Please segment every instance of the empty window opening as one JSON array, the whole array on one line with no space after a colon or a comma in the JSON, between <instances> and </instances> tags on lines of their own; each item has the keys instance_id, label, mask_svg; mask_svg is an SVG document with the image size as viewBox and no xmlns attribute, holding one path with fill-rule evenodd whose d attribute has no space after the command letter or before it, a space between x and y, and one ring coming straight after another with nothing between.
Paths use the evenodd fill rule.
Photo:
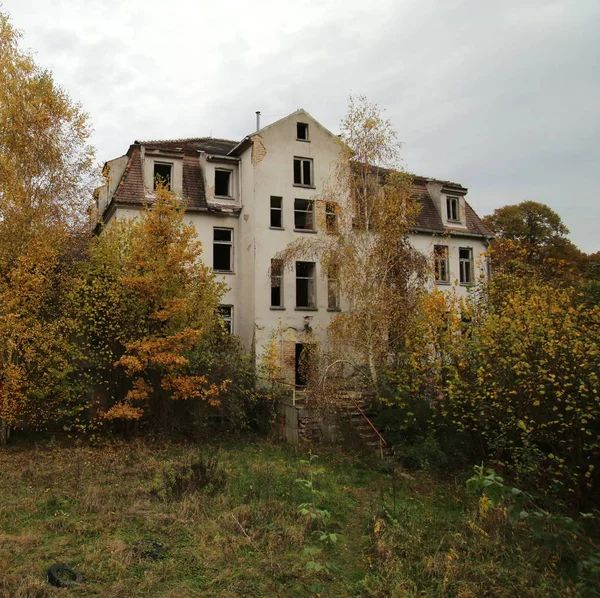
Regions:
<instances>
[{"instance_id":1,"label":"empty window opening","mask_svg":"<svg viewBox=\"0 0 600 598\"><path fill-rule=\"evenodd\" d=\"M456 222L460 221L459 210L459 199L456 197L447 197L447 219L450 221L456 221Z\"/></svg>"},{"instance_id":2,"label":"empty window opening","mask_svg":"<svg viewBox=\"0 0 600 598\"><path fill-rule=\"evenodd\" d=\"M311 344L297 343L295 345L295 384L300 387L306 386L308 382L311 366Z\"/></svg>"},{"instance_id":3,"label":"empty window opening","mask_svg":"<svg viewBox=\"0 0 600 598\"><path fill-rule=\"evenodd\" d=\"M170 191L171 190L172 168L172 164L164 163L160 163L154 162L154 173L153 178L154 184L154 188L156 191L157 186L161 185L165 188Z\"/></svg>"},{"instance_id":4,"label":"empty window opening","mask_svg":"<svg viewBox=\"0 0 600 598\"><path fill-rule=\"evenodd\" d=\"M294 204L294 228L297 230L314 230L314 202L311 200L299 199L295 199Z\"/></svg>"},{"instance_id":5,"label":"empty window opening","mask_svg":"<svg viewBox=\"0 0 600 598\"><path fill-rule=\"evenodd\" d=\"M316 308L315 283L315 262L296 262L296 307L303 308Z\"/></svg>"},{"instance_id":6,"label":"empty window opening","mask_svg":"<svg viewBox=\"0 0 600 598\"><path fill-rule=\"evenodd\" d=\"M472 248L459 248L459 257L460 279L460 283L465 284L469 284L473 282L473 265Z\"/></svg>"},{"instance_id":7,"label":"empty window opening","mask_svg":"<svg viewBox=\"0 0 600 598\"><path fill-rule=\"evenodd\" d=\"M215 196L224 197L232 197L231 189L232 171L220 169L215 169Z\"/></svg>"},{"instance_id":8,"label":"empty window opening","mask_svg":"<svg viewBox=\"0 0 600 598\"><path fill-rule=\"evenodd\" d=\"M271 262L270 278L271 282L271 307L283 307L283 264L282 260L276 259L272 259Z\"/></svg>"},{"instance_id":9,"label":"empty window opening","mask_svg":"<svg viewBox=\"0 0 600 598\"><path fill-rule=\"evenodd\" d=\"M435 277L435 282L445 283L449 283L449 269L448 246L434 246L434 255Z\"/></svg>"},{"instance_id":10,"label":"empty window opening","mask_svg":"<svg viewBox=\"0 0 600 598\"><path fill-rule=\"evenodd\" d=\"M294 184L302 186L313 186L313 180L312 171L313 169L313 163L312 159L302 158L294 158Z\"/></svg>"},{"instance_id":11,"label":"empty window opening","mask_svg":"<svg viewBox=\"0 0 600 598\"><path fill-rule=\"evenodd\" d=\"M338 231L338 223L337 204L333 202L326 202L326 231L330 233L334 233Z\"/></svg>"},{"instance_id":12,"label":"empty window opening","mask_svg":"<svg viewBox=\"0 0 600 598\"><path fill-rule=\"evenodd\" d=\"M233 229L218 228L214 228L213 255L213 269L217 271L231 272L233 263Z\"/></svg>"},{"instance_id":13,"label":"empty window opening","mask_svg":"<svg viewBox=\"0 0 600 598\"><path fill-rule=\"evenodd\" d=\"M309 140L308 131L308 124L298 122L297 125L297 138L298 140L307 141Z\"/></svg>"},{"instance_id":14,"label":"empty window opening","mask_svg":"<svg viewBox=\"0 0 600 598\"><path fill-rule=\"evenodd\" d=\"M340 306L339 293L339 273L338 268L331 267L328 272L327 284L328 296L328 309L338 310Z\"/></svg>"},{"instance_id":15,"label":"empty window opening","mask_svg":"<svg viewBox=\"0 0 600 598\"><path fill-rule=\"evenodd\" d=\"M229 305L220 305L218 309L219 309L219 313L223 321L225 328L229 334L233 334L233 306Z\"/></svg>"},{"instance_id":16,"label":"empty window opening","mask_svg":"<svg viewBox=\"0 0 600 598\"><path fill-rule=\"evenodd\" d=\"M273 197L273 195L270 199L270 227L279 229L283 228L282 209L282 197Z\"/></svg>"}]
</instances>

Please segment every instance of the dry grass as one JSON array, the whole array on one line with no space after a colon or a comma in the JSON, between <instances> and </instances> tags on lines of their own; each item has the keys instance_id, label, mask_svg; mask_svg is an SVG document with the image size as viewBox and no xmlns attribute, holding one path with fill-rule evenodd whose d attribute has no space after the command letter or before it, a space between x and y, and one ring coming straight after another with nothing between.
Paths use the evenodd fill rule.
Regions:
<instances>
[{"instance_id":1,"label":"dry grass","mask_svg":"<svg viewBox=\"0 0 600 598\"><path fill-rule=\"evenodd\" d=\"M310 524L297 515L297 505L307 500L306 491L293 481L307 474L298 454L288 447L251 440L221 447L142 442L108 443L101 447L16 444L0 452L0 568L0 598L43 598L55 596L168 597L311 596L315 583L323 584L322 596L536 596L569 595L573 587L560 576L556 563L529 555L510 534L501 512L477 513L477 502L463 494L460 486L437 483L426 476L392 485L390 475L352 456L332 451L318 460L326 472L320 483L322 501L346 540L326 557L339 569L329 575L309 573L301 550L313 542ZM166 500L160 490L164 472L217 452L227 480L223 489L186 494L178 500ZM52 588L45 581L46 570L55 562L70 562L85 575L85 583L68 591ZM151 537L167 546L166 557L156 560L142 557L133 548L135 541Z\"/></svg>"}]
</instances>

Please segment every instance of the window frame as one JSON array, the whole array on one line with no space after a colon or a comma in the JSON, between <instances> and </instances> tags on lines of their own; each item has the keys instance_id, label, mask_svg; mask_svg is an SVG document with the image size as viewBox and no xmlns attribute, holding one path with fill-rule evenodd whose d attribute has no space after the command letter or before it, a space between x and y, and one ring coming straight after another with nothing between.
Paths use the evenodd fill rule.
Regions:
<instances>
[{"instance_id":1,"label":"window frame","mask_svg":"<svg viewBox=\"0 0 600 598\"><path fill-rule=\"evenodd\" d=\"M301 122L297 122L296 125L296 140L299 141L306 142L310 142L309 131L309 124L307 123ZM304 132L305 130L306 137L300 137L298 134L300 130L299 128L300 126L304 127Z\"/></svg>"},{"instance_id":2,"label":"window frame","mask_svg":"<svg viewBox=\"0 0 600 598\"><path fill-rule=\"evenodd\" d=\"M215 187L214 185L215 192L214 197L218 198L231 199L233 198L233 170L225 168L215 168ZM217 172L223 172L229 174L228 181L228 194L226 195L217 194L216 190L217 188Z\"/></svg>"},{"instance_id":3,"label":"window frame","mask_svg":"<svg viewBox=\"0 0 600 598\"><path fill-rule=\"evenodd\" d=\"M456 196L446 196L446 209L447 221L452 222L461 223L460 210L460 198ZM455 212L456 217L452 217L452 212ZM455 210L451 210L451 206L455 206Z\"/></svg>"},{"instance_id":4,"label":"window frame","mask_svg":"<svg viewBox=\"0 0 600 598\"><path fill-rule=\"evenodd\" d=\"M271 291L270 308L273 309L285 309L284 296L284 265L282 260L273 258L271 259L270 276L270 287ZM273 301L273 291L276 286L273 282L278 282L279 292L279 303L275 304Z\"/></svg>"},{"instance_id":5,"label":"window frame","mask_svg":"<svg viewBox=\"0 0 600 598\"><path fill-rule=\"evenodd\" d=\"M450 284L449 252L449 245L433 245L434 267L434 277L436 284ZM445 270L445 277L442 277L442 270ZM437 250L443 250L441 255L438 254Z\"/></svg>"},{"instance_id":6,"label":"window frame","mask_svg":"<svg viewBox=\"0 0 600 598\"><path fill-rule=\"evenodd\" d=\"M213 227L213 271L221 273L234 273L234 229L225 227ZM229 264L230 268L228 270L220 269L215 268L215 245L225 246L229 246ZM230 231L230 241L219 240L215 239L215 231Z\"/></svg>"},{"instance_id":7,"label":"window frame","mask_svg":"<svg viewBox=\"0 0 600 598\"><path fill-rule=\"evenodd\" d=\"M328 270L327 277L327 291L328 311L341 311L340 304L339 277L339 270L337 267L333 267ZM333 303L331 300L333 296ZM331 292L333 287L333 293Z\"/></svg>"},{"instance_id":8,"label":"window frame","mask_svg":"<svg viewBox=\"0 0 600 598\"><path fill-rule=\"evenodd\" d=\"M315 221L315 201L311 199L295 198L294 201L294 232L316 232ZM297 214L310 214L311 228L300 228L297 226L297 222L296 218ZM300 209L296 207L296 202L307 202L311 209Z\"/></svg>"},{"instance_id":9,"label":"window frame","mask_svg":"<svg viewBox=\"0 0 600 598\"><path fill-rule=\"evenodd\" d=\"M234 333L234 306L229 304L223 304L218 306L218 310L221 317L225 324L227 332L231 335L235 334ZM225 315L226 310L229 310L229 315Z\"/></svg>"},{"instance_id":10,"label":"window frame","mask_svg":"<svg viewBox=\"0 0 600 598\"><path fill-rule=\"evenodd\" d=\"M269 221L270 225L269 228L275 230L284 230L283 221L283 197L279 196L270 196L270 202ZM273 226L273 215L275 212L279 212L280 226ZM273 200L279 200L279 207L273 207Z\"/></svg>"},{"instance_id":11,"label":"window frame","mask_svg":"<svg viewBox=\"0 0 600 598\"><path fill-rule=\"evenodd\" d=\"M459 247L459 281L461 285L470 285L474 284L474 272L473 247ZM469 251L469 257L465 258L461 257L461 251ZM467 278L465 275L468 271L468 280L464 280ZM467 267L464 265L468 265L468 270L464 269Z\"/></svg>"},{"instance_id":12,"label":"window frame","mask_svg":"<svg viewBox=\"0 0 600 598\"><path fill-rule=\"evenodd\" d=\"M169 162L160 160L153 160L153 191L156 191L157 185L157 179L156 166L168 166L170 171L168 183L165 187L168 191L172 191L173 185L173 176L174 166L173 162Z\"/></svg>"},{"instance_id":13,"label":"window frame","mask_svg":"<svg viewBox=\"0 0 600 598\"><path fill-rule=\"evenodd\" d=\"M314 188L314 162L312 158L302 157L298 156L294 156L293 161L293 184L295 187ZM307 183L305 179L305 171L304 166L305 162L309 164L309 182ZM297 182L296 177L296 162L300 162L300 181L302 182Z\"/></svg>"},{"instance_id":14,"label":"window frame","mask_svg":"<svg viewBox=\"0 0 600 598\"><path fill-rule=\"evenodd\" d=\"M339 232L339 223L338 204L335 202L325 201L325 229L327 233L331 234L335 234ZM331 227L330 223L334 223Z\"/></svg>"},{"instance_id":15,"label":"window frame","mask_svg":"<svg viewBox=\"0 0 600 598\"><path fill-rule=\"evenodd\" d=\"M295 303L295 309L300 311L304 310L313 311L317 311L317 300L316 277L316 262L309 262L300 260L295 262L295 278L296 282ZM306 290L307 300L307 305L298 305L299 289L299 281L306 281L307 286ZM308 276L298 276L298 264L309 264L311 267L311 274Z\"/></svg>"}]
</instances>

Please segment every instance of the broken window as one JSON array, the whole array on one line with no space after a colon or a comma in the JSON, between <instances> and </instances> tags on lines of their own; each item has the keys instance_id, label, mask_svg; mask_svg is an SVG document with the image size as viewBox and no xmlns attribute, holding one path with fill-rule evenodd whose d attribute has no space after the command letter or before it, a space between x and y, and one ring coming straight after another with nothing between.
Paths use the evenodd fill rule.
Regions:
<instances>
[{"instance_id":1,"label":"broken window","mask_svg":"<svg viewBox=\"0 0 600 598\"><path fill-rule=\"evenodd\" d=\"M313 186L313 178L312 174L313 166L313 160L308 158L294 158L294 184L302 186Z\"/></svg>"},{"instance_id":2,"label":"broken window","mask_svg":"<svg viewBox=\"0 0 600 598\"><path fill-rule=\"evenodd\" d=\"M297 140L307 141L309 140L308 133L308 124L298 122L297 125Z\"/></svg>"},{"instance_id":3,"label":"broken window","mask_svg":"<svg viewBox=\"0 0 600 598\"><path fill-rule=\"evenodd\" d=\"M296 262L296 307L301 308L316 308L315 279L315 262Z\"/></svg>"},{"instance_id":4,"label":"broken window","mask_svg":"<svg viewBox=\"0 0 600 598\"><path fill-rule=\"evenodd\" d=\"M299 199L295 199L294 204L294 228L297 230L314 230L314 202L311 200Z\"/></svg>"},{"instance_id":5,"label":"broken window","mask_svg":"<svg viewBox=\"0 0 600 598\"><path fill-rule=\"evenodd\" d=\"M333 202L326 202L325 210L326 212L326 231L330 233L335 233L338 229L338 225L337 204Z\"/></svg>"},{"instance_id":6,"label":"broken window","mask_svg":"<svg viewBox=\"0 0 600 598\"><path fill-rule=\"evenodd\" d=\"M229 305L220 305L218 309L219 309L219 313L223 321L225 328L229 334L233 334L233 306Z\"/></svg>"},{"instance_id":7,"label":"broken window","mask_svg":"<svg viewBox=\"0 0 600 598\"><path fill-rule=\"evenodd\" d=\"M465 284L469 284L473 282L473 259L472 248L459 248L459 261L460 283Z\"/></svg>"},{"instance_id":8,"label":"broken window","mask_svg":"<svg viewBox=\"0 0 600 598\"><path fill-rule=\"evenodd\" d=\"M283 307L283 262L279 259L271 259L271 266L270 274L271 284L271 307Z\"/></svg>"},{"instance_id":9,"label":"broken window","mask_svg":"<svg viewBox=\"0 0 600 598\"><path fill-rule=\"evenodd\" d=\"M282 198L272 196L270 199L270 227L279 229L283 228L282 209Z\"/></svg>"},{"instance_id":10,"label":"broken window","mask_svg":"<svg viewBox=\"0 0 600 598\"><path fill-rule=\"evenodd\" d=\"M435 245L434 250L435 281L439 283L449 283L449 269L448 246L441 246Z\"/></svg>"},{"instance_id":11,"label":"broken window","mask_svg":"<svg viewBox=\"0 0 600 598\"><path fill-rule=\"evenodd\" d=\"M216 271L231 272L233 269L233 230L224 228L214 228L213 255L213 269Z\"/></svg>"},{"instance_id":12,"label":"broken window","mask_svg":"<svg viewBox=\"0 0 600 598\"><path fill-rule=\"evenodd\" d=\"M231 197L231 186L232 170L216 169L215 172L215 196L224 197Z\"/></svg>"},{"instance_id":13,"label":"broken window","mask_svg":"<svg viewBox=\"0 0 600 598\"><path fill-rule=\"evenodd\" d=\"M172 164L168 163L164 163L154 162L154 168L153 181L154 189L155 191L159 184L166 188L167 190L171 191L172 168Z\"/></svg>"},{"instance_id":14,"label":"broken window","mask_svg":"<svg viewBox=\"0 0 600 598\"><path fill-rule=\"evenodd\" d=\"M331 267L328 271L327 285L328 295L328 309L338 310L340 306L339 297L339 272L337 267Z\"/></svg>"},{"instance_id":15,"label":"broken window","mask_svg":"<svg viewBox=\"0 0 600 598\"><path fill-rule=\"evenodd\" d=\"M459 199L456 197L451 197L447 196L447 218L449 221L453 221L460 222L459 209Z\"/></svg>"}]
</instances>

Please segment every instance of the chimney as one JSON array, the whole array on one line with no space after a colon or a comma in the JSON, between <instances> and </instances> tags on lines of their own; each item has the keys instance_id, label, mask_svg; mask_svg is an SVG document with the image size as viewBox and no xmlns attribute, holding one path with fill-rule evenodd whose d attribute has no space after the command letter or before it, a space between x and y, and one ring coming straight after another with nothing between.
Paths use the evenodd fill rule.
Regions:
<instances>
[{"instance_id":1,"label":"chimney","mask_svg":"<svg viewBox=\"0 0 600 598\"><path fill-rule=\"evenodd\" d=\"M260 119L261 113L260 111L256 111L256 131L258 132L260 129Z\"/></svg>"}]
</instances>

